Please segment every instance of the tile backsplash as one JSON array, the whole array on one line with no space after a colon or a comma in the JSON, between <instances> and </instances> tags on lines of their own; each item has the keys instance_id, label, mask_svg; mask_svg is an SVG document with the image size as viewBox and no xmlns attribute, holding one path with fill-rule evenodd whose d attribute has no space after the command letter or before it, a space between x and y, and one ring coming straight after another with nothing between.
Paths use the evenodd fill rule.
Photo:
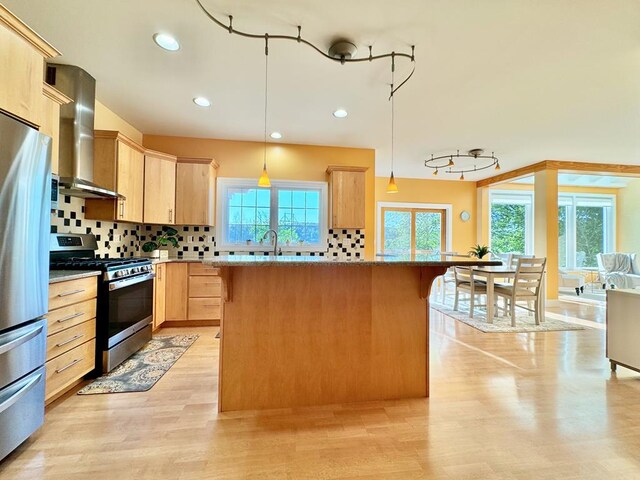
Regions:
<instances>
[{"instance_id":1,"label":"tile backsplash","mask_svg":"<svg viewBox=\"0 0 640 480\"><path fill-rule=\"evenodd\" d=\"M84 217L84 199L62 195L60 199L59 209L51 213L51 233L91 233L95 235L98 243L98 256L102 258L127 257L144 255L141 246L149 240L154 240L163 233L161 225L145 225L89 220ZM207 226L171 226L178 231L179 248L170 247L169 257L188 258L198 258L228 254L268 255L269 251L268 247L265 251L246 252L220 251L216 249L215 228ZM283 253L302 256L323 256L342 259L359 258L364 257L365 231L360 229L330 229L328 233L326 252L287 252L286 245L281 245Z\"/></svg>"}]
</instances>

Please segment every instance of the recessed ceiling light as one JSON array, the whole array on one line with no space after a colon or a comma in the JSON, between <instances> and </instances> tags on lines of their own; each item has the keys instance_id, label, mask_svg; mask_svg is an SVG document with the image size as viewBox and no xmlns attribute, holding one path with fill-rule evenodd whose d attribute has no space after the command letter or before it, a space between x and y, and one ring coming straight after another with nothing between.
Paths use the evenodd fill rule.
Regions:
<instances>
[{"instance_id":1,"label":"recessed ceiling light","mask_svg":"<svg viewBox=\"0 0 640 480\"><path fill-rule=\"evenodd\" d=\"M271 138L276 139L280 139L282 138L282 134L279 132L272 132L270 135Z\"/></svg>"},{"instance_id":2,"label":"recessed ceiling light","mask_svg":"<svg viewBox=\"0 0 640 480\"><path fill-rule=\"evenodd\" d=\"M193 102L197 105L201 107L210 107L211 105L211 103L207 98L203 97L195 97L194 99L193 97Z\"/></svg>"},{"instance_id":3,"label":"recessed ceiling light","mask_svg":"<svg viewBox=\"0 0 640 480\"><path fill-rule=\"evenodd\" d=\"M348 116L348 112L346 110L342 109L339 109L333 112L334 117L339 118L344 118Z\"/></svg>"},{"instance_id":4,"label":"recessed ceiling light","mask_svg":"<svg viewBox=\"0 0 640 480\"><path fill-rule=\"evenodd\" d=\"M175 51L179 50L180 46L179 42L172 36L167 34L161 33L157 33L153 35L153 39L157 45L166 50L171 51Z\"/></svg>"}]
</instances>

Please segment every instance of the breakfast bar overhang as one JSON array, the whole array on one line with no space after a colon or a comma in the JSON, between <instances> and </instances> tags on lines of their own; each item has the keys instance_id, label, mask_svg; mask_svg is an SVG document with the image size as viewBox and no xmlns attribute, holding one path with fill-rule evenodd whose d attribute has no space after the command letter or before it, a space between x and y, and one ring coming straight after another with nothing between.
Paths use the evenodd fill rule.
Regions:
<instances>
[{"instance_id":1,"label":"breakfast bar overhang","mask_svg":"<svg viewBox=\"0 0 640 480\"><path fill-rule=\"evenodd\" d=\"M429 397L429 294L433 280L452 266L495 265L500 263L467 258L434 255L417 258L388 257L371 260L334 261L321 257L290 257L230 256L204 262L209 266L218 268L223 282L223 309L221 333L219 383L219 411L252 410L406 398Z\"/></svg>"}]
</instances>

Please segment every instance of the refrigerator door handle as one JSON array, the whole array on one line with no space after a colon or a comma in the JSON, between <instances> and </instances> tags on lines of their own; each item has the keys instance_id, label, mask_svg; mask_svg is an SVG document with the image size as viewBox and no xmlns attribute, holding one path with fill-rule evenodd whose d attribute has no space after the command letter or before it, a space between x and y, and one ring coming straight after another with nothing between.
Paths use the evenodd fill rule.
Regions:
<instances>
[{"instance_id":1,"label":"refrigerator door handle","mask_svg":"<svg viewBox=\"0 0 640 480\"><path fill-rule=\"evenodd\" d=\"M39 382L42 377L42 373L39 373L33 377L25 379L21 383L10 388L6 395L8 398L4 399L0 396L0 414L13 405L25 395Z\"/></svg>"},{"instance_id":2,"label":"refrigerator door handle","mask_svg":"<svg viewBox=\"0 0 640 480\"><path fill-rule=\"evenodd\" d=\"M36 328L30 327L20 329L0 335L0 355L4 354L30 340L40 334L43 330L44 326L40 324L35 327Z\"/></svg>"}]
</instances>

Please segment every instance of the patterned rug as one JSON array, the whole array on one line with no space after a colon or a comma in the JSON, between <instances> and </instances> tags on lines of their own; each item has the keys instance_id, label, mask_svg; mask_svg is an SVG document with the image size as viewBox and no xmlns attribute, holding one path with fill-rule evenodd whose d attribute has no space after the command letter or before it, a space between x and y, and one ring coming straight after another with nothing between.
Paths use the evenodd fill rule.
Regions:
<instances>
[{"instance_id":1,"label":"patterned rug","mask_svg":"<svg viewBox=\"0 0 640 480\"><path fill-rule=\"evenodd\" d=\"M193 334L191 335L156 336L140 350L109 373L100 377L80 390L77 394L82 395L129 392L141 392L149 390L175 363L194 342L198 339L199 335Z\"/></svg>"},{"instance_id":2,"label":"patterned rug","mask_svg":"<svg viewBox=\"0 0 640 480\"><path fill-rule=\"evenodd\" d=\"M476 308L474 312L474 318L469 318L468 304L461 303L459 306L459 311L454 311L452 306L446 305L436 302L431 302L430 306L444 314L481 331L485 333L512 333L584 330L584 326L578 325L547 317L540 325L536 325L534 316L529 316L525 310L523 314L516 313L516 326L512 328L510 317L502 316L496 313L494 316L494 320L492 324L486 322L486 311L482 308Z\"/></svg>"}]
</instances>

